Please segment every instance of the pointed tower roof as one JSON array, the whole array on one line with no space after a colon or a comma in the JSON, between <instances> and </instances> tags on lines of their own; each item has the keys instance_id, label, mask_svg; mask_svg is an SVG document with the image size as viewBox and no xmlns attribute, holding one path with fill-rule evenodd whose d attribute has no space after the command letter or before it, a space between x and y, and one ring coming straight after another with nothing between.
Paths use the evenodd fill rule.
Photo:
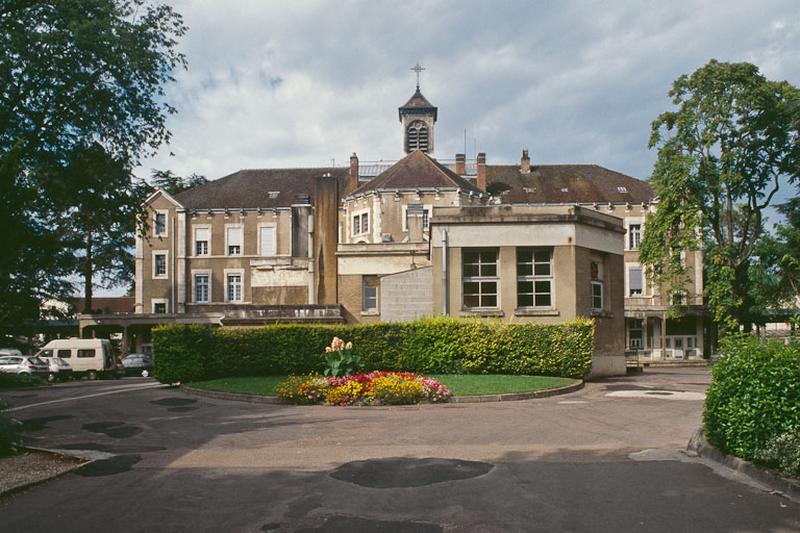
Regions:
<instances>
[{"instance_id":1,"label":"pointed tower roof","mask_svg":"<svg viewBox=\"0 0 800 533\"><path fill-rule=\"evenodd\" d=\"M483 193L476 186L438 162L427 154L419 150L414 151L380 174L351 193L356 194L377 190L391 190L425 188L460 189L466 192Z\"/></svg>"},{"instance_id":2,"label":"pointed tower roof","mask_svg":"<svg viewBox=\"0 0 800 533\"><path fill-rule=\"evenodd\" d=\"M437 114L438 108L430 103L422 94L418 85L415 92L412 96L404 105L399 108L399 117L401 121L404 114L412 114L432 113L433 115L434 121L437 120Z\"/></svg>"}]
</instances>

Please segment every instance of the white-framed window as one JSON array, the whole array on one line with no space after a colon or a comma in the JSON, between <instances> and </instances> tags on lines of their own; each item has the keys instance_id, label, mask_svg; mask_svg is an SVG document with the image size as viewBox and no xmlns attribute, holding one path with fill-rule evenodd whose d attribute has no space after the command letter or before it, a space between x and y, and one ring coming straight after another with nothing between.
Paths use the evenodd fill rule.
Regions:
<instances>
[{"instance_id":1,"label":"white-framed window","mask_svg":"<svg viewBox=\"0 0 800 533\"><path fill-rule=\"evenodd\" d=\"M554 286L553 281L552 256L552 248L517 248L516 252L517 264L517 307L521 308L530 307L553 307L554 302L553 293Z\"/></svg>"},{"instance_id":2,"label":"white-framed window","mask_svg":"<svg viewBox=\"0 0 800 533\"><path fill-rule=\"evenodd\" d=\"M243 301L243 271L239 270L225 270L226 302L238 303Z\"/></svg>"},{"instance_id":3,"label":"white-framed window","mask_svg":"<svg viewBox=\"0 0 800 533\"><path fill-rule=\"evenodd\" d=\"M152 256L153 257L152 274L153 279L168 279L168 251L153 251Z\"/></svg>"},{"instance_id":4,"label":"white-framed window","mask_svg":"<svg viewBox=\"0 0 800 533\"><path fill-rule=\"evenodd\" d=\"M632 297L643 296L644 294L644 272L642 266L637 265L628 267L628 296Z\"/></svg>"},{"instance_id":5,"label":"white-framed window","mask_svg":"<svg viewBox=\"0 0 800 533\"><path fill-rule=\"evenodd\" d=\"M233 256L242 255L243 251L243 227L240 225L226 225L226 255Z\"/></svg>"},{"instance_id":6,"label":"white-framed window","mask_svg":"<svg viewBox=\"0 0 800 533\"><path fill-rule=\"evenodd\" d=\"M210 254L211 232L211 228L206 226L194 227L194 256L204 256Z\"/></svg>"},{"instance_id":7,"label":"white-framed window","mask_svg":"<svg viewBox=\"0 0 800 533\"><path fill-rule=\"evenodd\" d=\"M153 217L153 235L156 237L168 237L168 210L155 210Z\"/></svg>"},{"instance_id":8,"label":"white-framed window","mask_svg":"<svg viewBox=\"0 0 800 533\"><path fill-rule=\"evenodd\" d=\"M591 281L591 287L592 309L594 311L602 311L604 308L604 286L602 281Z\"/></svg>"},{"instance_id":9,"label":"white-framed window","mask_svg":"<svg viewBox=\"0 0 800 533\"><path fill-rule=\"evenodd\" d=\"M165 298L153 298L151 301L152 309L152 313L157 314L164 314L168 312L168 306L169 300Z\"/></svg>"},{"instance_id":10,"label":"white-framed window","mask_svg":"<svg viewBox=\"0 0 800 533\"><path fill-rule=\"evenodd\" d=\"M629 349L643 349L643 320L639 319L628 319L628 345Z\"/></svg>"},{"instance_id":11,"label":"white-framed window","mask_svg":"<svg viewBox=\"0 0 800 533\"><path fill-rule=\"evenodd\" d=\"M630 221L627 226L628 230L627 241L627 250L638 250L640 246L642 237L642 223L639 221Z\"/></svg>"},{"instance_id":12,"label":"white-framed window","mask_svg":"<svg viewBox=\"0 0 800 533\"><path fill-rule=\"evenodd\" d=\"M430 215L432 211L432 204L424 204L423 207L423 229L428 231L430 220ZM402 209L403 209L402 225L402 231L407 233L408 229L408 205L404 205Z\"/></svg>"},{"instance_id":13,"label":"white-framed window","mask_svg":"<svg viewBox=\"0 0 800 533\"><path fill-rule=\"evenodd\" d=\"M463 307L467 309L476 308L498 308L499 285L498 270L498 248L482 249L474 249L464 248L462 252L462 267Z\"/></svg>"},{"instance_id":14,"label":"white-framed window","mask_svg":"<svg viewBox=\"0 0 800 533\"><path fill-rule=\"evenodd\" d=\"M374 312L378 310L378 292L379 280L378 276L362 276L362 311L367 312Z\"/></svg>"},{"instance_id":15,"label":"white-framed window","mask_svg":"<svg viewBox=\"0 0 800 533\"><path fill-rule=\"evenodd\" d=\"M274 225L269 225L263 224L258 226L259 238L259 256L269 257L277 255L276 236L276 229Z\"/></svg>"},{"instance_id":16,"label":"white-framed window","mask_svg":"<svg viewBox=\"0 0 800 533\"><path fill-rule=\"evenodd\" d=\"M210 271L193 271L192 275L193 289L193 303L209 303L211 300L211 275Z\"/></svg>"},{"instance_id":17,"label":"white-framed window","mask_svg":"<svg viewBox=\"0 0 800 533\"><path fill-rule=\"evenodd\" d=\"M369 231L369 214L367 210L363 212L357 213L352 216L352 236L367 234Z\"/></svg>"}]
</instances>

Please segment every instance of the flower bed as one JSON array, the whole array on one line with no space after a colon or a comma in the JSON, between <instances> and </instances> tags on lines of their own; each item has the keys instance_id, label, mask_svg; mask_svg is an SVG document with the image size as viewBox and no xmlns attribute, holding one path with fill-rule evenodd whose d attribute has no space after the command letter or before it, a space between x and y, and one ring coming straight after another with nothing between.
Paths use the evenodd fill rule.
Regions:
<instances>
[{"instance_id":1,"label":"flower bed","mask_svg":"<svg viewBox=\"0 0 800 533\"><path fill-rule=\"evenodd\" d=\"M291 376L276 386L276 392L278 396L291 403L306 405L325 403L331 405L392 405L415 404L420 402L437 403L444 403L452 396L447 387L436 379L408 372L374 371L366 373L359 373L336 377L332 376L325 377L315 374Z\"/></svg>"}]
</instances>

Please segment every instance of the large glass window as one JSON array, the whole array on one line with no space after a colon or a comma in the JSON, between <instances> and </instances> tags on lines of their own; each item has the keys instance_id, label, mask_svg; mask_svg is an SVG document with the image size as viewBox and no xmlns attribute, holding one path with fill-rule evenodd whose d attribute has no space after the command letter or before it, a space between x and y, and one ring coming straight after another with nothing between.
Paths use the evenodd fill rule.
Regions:
<instances>
[{"instance_id":1,"label":"large glass window","mask_svg":"<svg viewBox=\"0 0 800 533\"><path fill-rule=\"evenodd\" d=\"M209 274L195 274L194 279L194 287L195 303L209 303Z\"/></svg>"},{"instance_id":2,"label":"large glass window","mask_svg":"<svg viewBox=\"0 0 800 533\"><path fill-rule=\"evenodd\" d=\"M636 267L630 267L628 271L629 277L629 296L639 296L643 295L643 271L642 267L638 266Z\"/></svg>"},{"instance_id":3,"label":"large glass window","mask_svg":"<svg viewBox=\"0 0 800 533\"><path fill-rule=\"evenodd\" d=\"M463 249L463 307L468 308L496 308L498 304L498 249Z\"/></svg>"},{"instance_id":4,"label":"large glass window","mask_svg":"<svg viewBox=\"0 0 800 533\"><path fill-rule=\"evenodd\" d=\"M629 224L628 228L629 248L631 250L638 250L641 241L642 233L642 228L641 224Z\"/></svg>"},{"instance_id":5,"label":"large glass window","mask_svg":"<svg viewBox=\"0 0 800 533\"><path fill-rule=\"evenodd\" d=\"M241 274L229 274L227 277L227 298L229 302L242 302L242 278Z\"/></svg>"},{"instance_id":6,"label":"large glass window","mask_svg":"<svg viewBox=\"0 0 800 533\"><path fill-rule=\"evenodd\" d=\"M517 253L517 307L553 307L553 285L552 248L518 248Z\"/></svg>"},{"instance_id":7,"label":"large glass window","mask_svg":"<svg viewBox=\"0 0 800 533\"><path fill-rule=\"evenodd\" d=\"M362 276L362 311L376 311L378 307L378 287L379 281L377 276Z\"/></svg>"}]
</instances>

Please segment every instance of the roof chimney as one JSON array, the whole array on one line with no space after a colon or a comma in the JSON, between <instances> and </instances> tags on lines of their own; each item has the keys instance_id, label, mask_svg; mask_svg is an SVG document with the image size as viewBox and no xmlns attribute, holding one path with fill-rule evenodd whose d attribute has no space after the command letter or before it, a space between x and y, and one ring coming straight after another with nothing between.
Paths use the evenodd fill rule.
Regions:
<instances>
[{"instance_id":1,"label":"roof chimney","mask_svg":"<svg viewBox=\"0 0 800 533\"><path fill-rule=\"evenodd\" d=\"M482 152L477 154L477 175L476 184L477 188L482 191L486 191L487 184L486 179L486 154Z\"/></svg>"},{"instance_id":2,"label":"roof chimney","mask_svg":"<svg viewBox=\"0 0 800 533\"><path fill-rule=\"evenodd\" d=\"M466 175L466 159L465 154L456 153L455 158L455 173L461 176Z\"/></svg>"},{"instance_id":3,"label":"roof chimney","mask_svg":"<svg viewBox=\"0 0 800 533\"><path fill-rule=\"evenodd\" d=\"M357 156L355 152L350 156L350 164L348 180L348 194L358 188L359 182L359 161Z\"/></svg>"},{"instance_id":4,"label":"roof chimney","mask_svg":"<svg viewBox=\"0 0 800 533\"><path fill-rule=\"evenodd\" d=\"M523 149L522 152L521 163L520 168L520 172L524 174L529 174L531 170L530 167L530 161L528 151L527 149Z\"/></svg>"}]
</instances>

